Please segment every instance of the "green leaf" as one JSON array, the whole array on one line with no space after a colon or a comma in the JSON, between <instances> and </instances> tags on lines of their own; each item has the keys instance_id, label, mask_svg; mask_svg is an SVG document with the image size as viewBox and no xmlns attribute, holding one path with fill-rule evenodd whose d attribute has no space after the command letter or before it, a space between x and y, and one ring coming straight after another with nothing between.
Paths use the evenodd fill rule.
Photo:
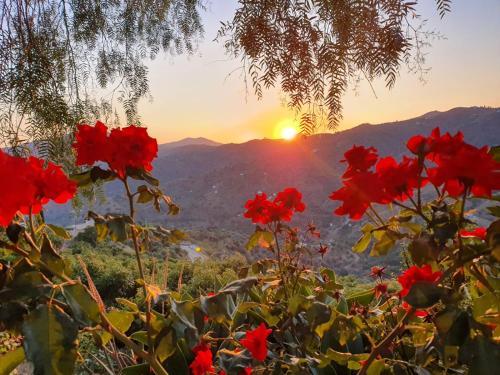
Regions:
<instances>
[{"instance_id":1,"label":"green leaf","mask_svg":"<svg viewBox=\"0 0 500 375\"><path fill-rule=\"evenodd\" d=\"M115 217L108 220L108 225L110 236L113 241L120 242L126 241L128 237L126 227L126 222L123 217Z\"/></svg>"},{"instance_id":2,"label":"green leaf","mask_svg":"<svg viewBox=\"0 0 500 375\"><path fill-rule=\"evenodd\" d=\"M346 300L349 306L353 304L355 302L361 305L366 306L370 304L373 299L375 294L373 288L368 290L359 292L352 295L346 298Z\"/></svg>"},{"instance_id":3,"label":"green leaf","mask_svg":"<svg viewBox=\"0 0 500 375\"><path fill-rule=\"evenodd\" d=\"M381 359L382 360L374 360L370 365L367 370L367 375L380 375L385 368L385 361Z\"/></svg>"},{"instance_id":4,"label":"green leaf","mask_svg":"<svg viewBox=\"0 0 500 375\"><path fill-rule=\"evenodd\" d=\"M130 335L130 338L143 344L146 345L148 344L148 340L147 331L137 331Z\"/></svg>"},{"instance_id":5,"label":"green leaf","mask_svg":"<svg viewBox=\"0 0 500 375\"><path fill-rule=\"evenodd\" d=\"M496 145L498 146L491 147L489 151L489 154L492 155L492 156L495 161L500 163L500 145Z\"/></svg>"},{"instance_id":6,"label":"green leaf","mask_svg":"<svg viewBox=\"0 0 500 375\"><path fill-rule=\"evenodd\" d=\"M372 224L368 223L361 228L363 234L359 240L357 242L352 248L353 252L360 253L365 251L369 245L371 241L372 237L372 231L375 227Z\"/></svg>"},{"instance_id":7,"label":"green leaf","mask_svg":"<svg viewBox=\"0 0 500 375\"><path fill-rule=\"evenodd\" d=\"M232 294L245 292L258 283L258 278L254 277L249 277L247 278L241 279L231 282L219 291L219 293L230 293Z\"/></svg>"},{"instance_id":8,"label":"green leaf","mask_svg":"<svg viewBox=\"0 0 500 375\"><path fill-rule=\"evenodd\" d=\"M443 295L443 289L432 283L428 282L416 282L411 288L408 294L404 298L410 305L416 308L427 308L432 306L438 302Z\"/></svg>"},{"instance_id":9,"label":"green leaf","mask_svg":"<svg viewBox=\"0 0 500 375\"><path fill-rule=\"evenodd\" d=\"M316 301L314 301L307 311L306 316L311 328L315 328L317 326L325 323L329 321L331 316L331 310L329 306L323 303Z\"/></svg>"},{"instance_id":10,"label":"green leaf","mask_svg":"<svg viewBox=\"0 0 500 375\"><path fill-rule=\"evenodd\" d=\"M160 341L156 349L156 354L161 362L165 361L175 353L177 345L176 340L176 336L174 331L170 329L166 334L161 337Z\"/></svg>"},{"instance_id":11,"label":"green leaf","mask_svg":"<svg viewBox=\"0 0 500 375\"><path fill-rule=\"evenodd\" d=\"M8 352L0 356L0 375L8 375L15 370L18 365L22 363L25 359L25 355L23 347L19 347L14 350Z\"/></svg>"},{"instance_id":12,"label":"green leaf","mask_svg":"<svg viewBox=\"0 0 500 375\"><path fill-rule=\"evenodd\" d=\"M389 251L393 248L395 244L398 239L402 238L402 235L400 233L390 230L378 230L373 232L373 236L376 240L376 241L372 248L370 252L370 256L382 256L387 255Z\"/></svg>"},{"instance_id":13,"label":"green leaf","mask_svg":"<svg viewBox=\"0 0 500 375\"><path fill-rule=\"evenodd\" d=\"M500 206L494 206L490 207L487 207L487 209L490 213L492 215L496 217L500 217Z\"/></svg>"},{"instance_id":14,"label":"green leaf","mask_svg":"<svg viewBox=\"0 0 500 375\"><path fill-rule=\"evenodd\" d=\"M73 312L75 319L87 326L93 326L101 322L100 315L100 310L97 303L85 287L80 283L74 283L76 284L65 285L62 289L64 297L71 308Z\"/></svg>"},{"instance_id":15,"label":"green leaf","mask_svg":"<svg viewBox=\"0 0 500 375\"><path fill-rule=\"evenodd\" d=\"M139 194L137 199L137 203L139 203L144 204L149 202L152 201L155 196L153 192L145 185L141 185L136 189Z\"/></svg>"},{"instance_id":16,"label":"green leaf","mask_svg":"<svg viewBox=\"0 0 500 375\"><path fill-rule=\"evenodd\" d=\"M432 238L428 235L424 235L412 241L409 245L408 250L414 263L420 266L424 265L436 260L439 253L439 249Z\"/></svg>"},{"instance_id":17,"label":"green leaf","mask_svg":"<svg viewBox=\"0 0 500 375\"><path fill-rule=\"evenodd\" d=\"M252 235L246 245L246 249L251 250L258 246L265 248L269 248L274 242L274 237L273 233L270 232L257 229Z\"/></svg>"},{"instance_id":18,"label":"green leaf","mask_svg":"<svg viewBox=\"0 0 500 375\"><path fill-rule=\"evenodd\" d=\"M133 312L139 312L139 309L136 303L135 303L123 298L116 298L115 301L123 306L127 307Z\"/></svg>"},{"instance_id":19,"label":"green leaf","mask_svg":"<svg viewBox=\"0 0 500 375\"><path fill-rule=\"evenodd\" d=\"M59 226L51 224L47 224L48 227L59 237L67 240L71 239L71 234L63 228Z\"/></svg>"},{"instance_id":20,"label":"green leaf","mask_svg":"<svg viewBox=\"0 0 500 375\"><path fill-rule=\"evenodd\" d=\"M66 264L64 260L58 253L55 249L48 237L44 235L42 244L41 249L41 259L48 267L49 271L55 275L59 275L66 274L70 273L69 268Z\"/></svg>"},{"instance_id":21,"label":"green leaf","mask_svg":"<svg viewBox=\"0 0 500 375\"><path fill-rule=\"evenodd\" d=\"M144 364L140 364L127 367L122 369L121 375L148 375L152 374L149 369L150 368L149 364L145 363Z\"/></svg>"},{"instance_id":22,"label":"green leaf","mask_svg":"<svg viewBox=\"0 0 500 375\"><path fill-rule=\"evenodd\" d=\"M34 364L34 374L55 375L73 374L75 365L77 344L78 326L68 315L58 308L52 305L41 305L36 309L31 312L23 324L22 331L24 338L23 344L27 359Z\"/></svg>"},{"instance_id":23,"label":"green leaf","mask_svg":"<svg viewBox=\"0 0 500 375\"><path fill-rule=\"evenodd\" d=\"M105 314L114 327L118 329L120 332L125 333L130 327L134 319L134 314L129 312L118 310L113 310ZM101 333L101 339L102 345L106 345L112 338L112 335L105 331Z\"/></svg>"}]
</instances>

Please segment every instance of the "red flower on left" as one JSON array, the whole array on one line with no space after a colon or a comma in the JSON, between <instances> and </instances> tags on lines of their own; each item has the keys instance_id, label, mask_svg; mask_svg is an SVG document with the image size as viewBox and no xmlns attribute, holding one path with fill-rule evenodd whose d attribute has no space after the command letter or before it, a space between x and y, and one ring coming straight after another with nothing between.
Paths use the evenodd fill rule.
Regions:
<instances>
[{"instance_id":1,"label":"red flower on left","mask_svg":"<svg viewBox=\"0 0 500 375\"><path fill-rule=\"evenodd\" d=\"M7 226L13 219L17 212L24 214L34 213L35 214L40 212L43 205L51 200L57 203L64 203L73 197L76 191L76 183L68 179L61 167L54 164L35 157L25 158L16 157L5 153L0 150L0 183L0 196L5 198L0 206L0 226Z\"/></svg>"},{"instance_id":2,"label":"red flower on left","mask_svg":"<svg viewBox=\"0 0 500 375\"><path fill-rule=\"evenodd\" d=\"M92 165L96 162L100 161L108 164L110 168L122 178L125 176L127 168L136 168L148 171L152 171L152 160L157 157L158 148L157 141L148 135L146 128L138 127L133 125L123 128L118 128L112 129L108 136L108 129L106 125L99 121L93 126L83 124L77 125L77 131L75 135L75 142L73 146L77 153L76 165Z\"/></svg>"},{"instance_id":3,"label":"red flower on left","mask_svg":"<svg viewBox=\"0 0 500 375\"><path fill-rule=\"evenodd\" d=\"M214 374L215 372L213 365L212 353L209 347L205 344L201 344L192 349L196 355L194 361L190 365L191 371L193 375L199 375Z\"/></svg>"}]
</instances>

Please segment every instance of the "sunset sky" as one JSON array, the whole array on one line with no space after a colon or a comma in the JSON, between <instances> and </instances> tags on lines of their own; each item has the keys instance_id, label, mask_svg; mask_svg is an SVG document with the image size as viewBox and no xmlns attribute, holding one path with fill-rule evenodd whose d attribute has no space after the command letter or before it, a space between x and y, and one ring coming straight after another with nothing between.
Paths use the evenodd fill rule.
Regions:
<instances>
[{"instance_id":1,"label":"sunset sky","mask_svg":"<svg viewBox=\"0 0 500 375\"><path fill-rule=\"evenodd\" d=\"M205 35L196 54L192 56L173 56L162 55L150 63L150 85L152 100L141 102L140 109L143 122L161 143L177 140L186 137L205 137L222 142L242 142L253 138L276 137L276 127L294 118L294 114L286 109L278 89L264 92L264 100L258 101L250 90L246 92L239 61L227 57L221 44L214 41L220 21L230 20L236 5L236 0L211 0L208 11L202 14L205 28ZM428 29L439 31L446 39L436 40L428 50L427 65L431 70L426 77L427 83L420 83L418 76L408 73L404 66L395 88L389 92L382 81L374 83L376 98L366 82L361 82L357 88L351 87L344 97L344 118L340 130L349 128L365 122L378 123L411 118L433 110L446 110L454 107L481 105L500 107L500 0L454 0L451 11L442 21L437 14L434 1L423 1L422 14L428 21Z\"/></svg>"}]
</instances>

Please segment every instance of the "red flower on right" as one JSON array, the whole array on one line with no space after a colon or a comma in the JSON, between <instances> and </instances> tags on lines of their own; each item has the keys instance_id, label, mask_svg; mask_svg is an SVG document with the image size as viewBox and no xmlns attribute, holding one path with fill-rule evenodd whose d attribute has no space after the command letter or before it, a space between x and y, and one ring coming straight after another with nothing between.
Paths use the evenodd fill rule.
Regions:
<instances>
[{"instance_id":1,"label":"red flower on right","mask_svg":"<svg viewBox=\"0 0 500 375\"><path fill-rule=\"evenodd\" d=\"M240 341L243 346L251 353L254 358L260 361L264 361L267 356L267 337L272 333L272 329L267 329L265 324L261 323L257 328L251 331L247 331L245 338Z\"/></svg>"},{"instance_id":2,"label":"red flower on right","mask_svg":"<svg viewBox=\"0 0 500 375\"><path fill-rule=\"evenodd\" d=\"M403 297L407 295L415 283L420 282L436 283L440 278L442 276L442 272L440 271L433 272L430 265L425 265L421 267L413 266L409 268L401 275L397 279L400 284L402 288L400 292L400 296Z\"/></svg>"}]
</instances>

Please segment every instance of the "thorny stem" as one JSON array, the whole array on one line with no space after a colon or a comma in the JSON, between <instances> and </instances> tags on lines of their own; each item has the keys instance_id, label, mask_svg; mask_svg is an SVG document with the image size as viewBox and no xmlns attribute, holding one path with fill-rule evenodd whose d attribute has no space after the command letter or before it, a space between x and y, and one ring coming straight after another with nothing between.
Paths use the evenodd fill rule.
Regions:
<instances>
[{"instance_id":1,"label":"thorny stem","mask_svg":"<svg viewBox=\"0 0 500 375\"><path fill-rule=\"evenodd\" d=\"M142 263L140 255L140 248L138 240L137 235L135 224L135 211L133 198L134 196L131 192L128 182L126 177L122 179L126 192L129 204L130 217L132 221L131 230L134 247L135 254L140 276L143 282L143 286L144 296L146 303L146 327L147 331L148 347L152 354L153 352L153 342L151 334L151 304L149 300L147 287L143 264ZM150 363L152 365L151 360Z\"/></svg>"}]
</instances>

